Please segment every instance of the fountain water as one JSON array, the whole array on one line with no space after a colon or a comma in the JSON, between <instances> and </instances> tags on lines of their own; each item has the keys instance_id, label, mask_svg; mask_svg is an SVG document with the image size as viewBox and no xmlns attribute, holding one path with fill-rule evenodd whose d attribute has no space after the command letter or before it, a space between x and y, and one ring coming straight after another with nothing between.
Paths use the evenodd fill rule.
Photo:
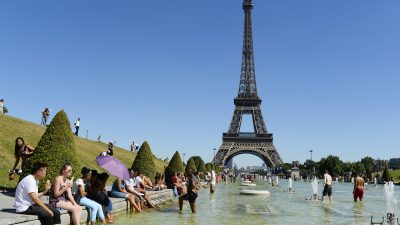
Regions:
<instances>
[{"instance_id":1,"label":"fountain water","mask_svg":"<svg viewBox=\"0 0 400 225\"><path fill-rule=\"evenodd\" d=\"M291 192L292 192L292 184L293 182L291 176L288 180L288 191Z\"/></svg>"},{"instance_id":2,"label":"fountain water","mask_svg":"<svg viewBox=\"0 0 400 225\"><path fill-rule=\"evenodd\" d=\"M271 184L272 183L272 179L270 175L268 178L268 182Z\"/></svg>"},{"instance_id":3,"label":"fountain water","mask_svg":"<svg viewBox=\"0 0 400 225\"><path fill-rule=\"evenodd\" d=\"M278 188L279 184L279 180L278 176L275 176L276 185Z\"/></svg>"},{"instance_id":4,"label":"fountain water","mask_svg":"<svg viewBox=\"0 0 400 225\"><path fill-rule=\"evenodd\" d=\"M318 190L318 181L316 177L314 177L314 179L311 184L313 192L312 198L313 200L317 200Z\"/></svg>"},{"instance_id":5,"label":"fountain water","mask_svg":"<svg viewBox=\"0 0 400 225\"><path fill-rule=\"evenodd\" d=\"M394 184L391 180L390 182L385 183L384 188L384 198L386 205L386 211L387 215L386 220L387 224L391 225L395 225L395 213L397 209L397 204L396 197L394 189ZM384 218L382 218L382 222L373 222L373 217L371 217L371 224L383 224L384 222ZM398 218L397 220L397 224L400 224L398 221Z\"/></svg>"},{"instance_id":6,"label":"fountain water","mask_svg":"<svg viewBox=\"0 0 400 225\"><path fill-rule=\"evenodd\" d=\"M376 187L377 183L377 179L378 178L374 177L374 184Z\"/></svg>"},{"instance_id":7,"label":"fountain water","mask_svg":"<svg viewBox=\"0 0 400 225\"><path fill-rule=\"evenodd\" d=\"M388 224L394 224L394 213L396 212L397 206L396 198L394 190L394 183L391 181L387 183L385 183L384 188L384 194L386 205L387 220Z\"/></svg>"}]
</instances>

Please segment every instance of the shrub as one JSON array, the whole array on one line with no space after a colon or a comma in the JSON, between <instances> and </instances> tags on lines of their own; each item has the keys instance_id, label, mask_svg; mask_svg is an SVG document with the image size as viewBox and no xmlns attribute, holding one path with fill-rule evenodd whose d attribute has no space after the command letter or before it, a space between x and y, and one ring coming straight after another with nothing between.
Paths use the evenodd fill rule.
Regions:
<instances>
[{"instance_id":1,"label":"shrub","mask_svg":"<svg viewBox=\"0 0 400 225\"><path fill-rule=\"evenodd\" d=\"M20 179L31 173L31 170L34 163L39 162L43 162L48 164L47 173L46 177L40 181L39 189L43 190L47 179L52 181L57 176L58 176L61 168L64 163L70 163L74 169L72 176L79 177L80 166L79 166L75 149L74 138L68 118L65 112L62 110L56 114L36 146L33 156L28 160L27 165Z\"/></svg>"},{"instance_id":2,"label":"shrub","mask_svg":"<svg viewBox=\"0 0 400 225\"><path fill-rule=\"evenodd\" d=\"M184 168L182 160L178 151L176 151L169 163L165 170L165 181L168 188L172 188L172 183L171 178L174 172L180 173L184 172Z\"/></svg>"},{"instance_id":3,"label":"shrub","mask_svg":"<svg viewBox=\"0 0 400 225\"><path fill-rule=\"evenodd\" d=\"M194 172L198 171L197 170L195 163L193 159L194 158L190 158L187 163L185 170L186 172L190 169L194 170L192 171Z\"/></svg>"},{"instance_id":4,"label":"shrub","mask_svg":"<svg viewBox=\"0 0 400 225\"><path fill-rule=\"evenodd\" d=\"M211 163L206 163L205 165L206 171L211 172L212 168L213 168L213 164Z\"/></svg>"},{"instance_id":5,"label":"shrub","mask_svg":"<svg viewBox=\"0 0 400 225\"><path fill-rule=\"evenodd\" d=\"M197 172L202 173L206 172L206 169L205 164L203 160L201 160L197 168Z\"/></svg>"},{"instance_id":6,"label":"shrub","mask_svg":"<svg viewBox=\"0 0 400 225\"><path fill-rule=\"evenodd\" d=\"M144 175L145 175L152 180L154 180L156 167L155 166L154 157L152 153L151 149L147 141L145 141L140 148L132 164L131 168L135 171L142 171Z\"/></svg>"}]
</instances>

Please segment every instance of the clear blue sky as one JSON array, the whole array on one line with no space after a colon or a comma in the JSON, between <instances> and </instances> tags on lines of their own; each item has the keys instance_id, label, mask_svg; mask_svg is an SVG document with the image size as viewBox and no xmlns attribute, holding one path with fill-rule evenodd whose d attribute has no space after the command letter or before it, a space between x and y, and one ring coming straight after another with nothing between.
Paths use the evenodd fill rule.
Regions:
<instances>
[{"instance_id":1,"label":"clear blue sky","mask_svg":"<svg viewBox=\"0 0 400 225\"><path fill-rule=\"evenodd\" d=\"M240 72L243 24L242 0L162 1L0 1L0 98L4 98L12 116L39 123L41 110L45 107L52 109L52 116L62 108L66 111L72 123L77 117L81 118L81 137L89 129L89 138L95 139L100 133L104 141L116 140L118 146L127 148L132 140L141 143L145 140L149 141L154 154L163 158L172 156L175 151L185 152L187 156L198 155L207 161L212 160L213 148L220 147L222 133L227 131L234 110L233 99L237 94ZM313 159L319 159L330 154L338 155L344 161L355 161L365 156L384 159L400 156L399 128L400 124L400 1L352 0L323 1L318 0L254 0L253 25L257 86L268 131L274 133L274 142L284 161L305 160L310 157L309 150L314 150ZM241 166L261 164L261 160L251 155L240 155L233 160Z\"/></svg>"}]
</instances>

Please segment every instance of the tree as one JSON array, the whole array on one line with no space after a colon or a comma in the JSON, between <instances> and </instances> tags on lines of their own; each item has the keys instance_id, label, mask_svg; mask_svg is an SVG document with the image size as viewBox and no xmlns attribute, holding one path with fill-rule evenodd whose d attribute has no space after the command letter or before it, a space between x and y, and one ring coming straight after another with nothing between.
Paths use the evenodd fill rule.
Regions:
<instances>
[{"instance_id":1,"label":"tree","mask_svg":"<svg viewBox=\"0 0 400 225\"><path fill-rule=\"evenodd\" d=\"M365 158L361 159L361 163L364 165L365 171L368 177L368 178L372 178L371 175L373 171L373 165L375 164L375 160L373 158L369 157L363 157Z\"/></svg>"},{"instance_id":2,"label":"tree","mask_svg":"<svg viewBox=\"0 0 400 225\"><path fill-rule=\"evenodd\" d=\"M202 160L204 162L200 156L192 156L191 158L193 159L196 167L197 169L199 165Z\"/></svg>"},{"instance_id":3,"label":"tree","mask_svg":"<svg viewBox=\"0 0 400 225\"><path fill-rule=\"evenodd\" d=\"M391 180L391 176L387 166L385 166L382 176L382 180L386 182L389 182Z\"/></svg>"},{"instance_id":4,"label":"tree","mask_svg":"<svg viewBox=\"0 0 400 225\"><path fill-rule=\"evenodd\" d=\"M197 171L195 163L193 159L194 158L190 158L187 163L185 170L185 171L189 171L187 170L192 169L193 172L196 172Z\"/></svg>"},{"instance_id":5,"label":"tree","mask_svg":"<svg viewBox=\"0 0 400 225\"><path fill-rule=\"evenodd\" d=\"M166 186L167 184L168 188L172 188L173 185L172 182L171 178L174 172L179 173L185 172L184 171L184 166L182 160L178 151L176 151L165 170L165 176Z\"/></svg>"},{"instance_id":6,"label":"tree","mask_svg":"<svg viewBox=\"0 0 400 225\"><path fill-rule=\"evenodd\" d=\"M299 167L302 168L303 168L301 174L302 172L302 175L312 176L314 174L314 170L317 171L318 171L318 164L316 162L309 159L304 162L303 166Z\"/></svg>"},{"instance_id":7,"label":"tree","mask_svg":"<svg viewBox=\"0 0 400 225\"><path fill-rule=\"evenodd\" d=\"M56 114L38 143L33 154L28 161L26 168L20 178L21 179L31 173L32 166L37 162L43 162L48 164L46 177L40 181L39 189L43 191L46 180L53 181L54 177L58 176L61 168L63 164L68 163L74 168L72 176L79 177L80 166L78 163L74 141L74 137L72 132L70 123L66 114L62 109Z\"/></svg>"},{"instance_id":8,"label":"tree","mask_svg":"<svg viewBox=\"0 0 400 225\"><path fill-rule=\"evenodd\" d=\"M337 176L342 173L342 169L343 163L339 158L338 156L329 155L327 158L322 158L319 163L319 171L321 175L325 173L325 172L327 169L332 176Z\"/></svg>"},{"instance_id":9,"label":"tree","mask_svg":"<svg viewBox=\"0 0 400 225\"><path fill-rule=\"evenodd\" d=\"M354 163L353 164L353 171L351 172L356 173L361 173L361 174L365 173L365 169L364 164L359 161L358 161Z\"/></svg>"},{"instance_id":10,"label":"tree","mask_svg":"<svg viewBox=\"0 0 400 225\"><path fill-rule=\"evenodd\" d=\"M135 171L141 171L145 175L152 180L154 180L155 176L156 168L154 160L154 157L151 150L150 146L147 141L145 141L140 148L132 164L131 169Z\"/></svg>"}]
</instances>

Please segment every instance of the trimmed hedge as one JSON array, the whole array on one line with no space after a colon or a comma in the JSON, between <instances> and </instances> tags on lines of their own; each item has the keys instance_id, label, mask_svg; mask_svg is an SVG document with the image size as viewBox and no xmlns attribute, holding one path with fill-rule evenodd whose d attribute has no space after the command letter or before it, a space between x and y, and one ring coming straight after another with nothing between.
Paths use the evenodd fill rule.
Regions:
<instances>
[{"instance_id":1,"label":"trimmed hedge","mask_svg":"<svg viewBox=\"0 0 400 225\"><path fill-rule=\"evenodd\" d=\"M65 112L62 110L56 114L38 143L33 154L28 161L25 169L20 179L30 174L33 164L37 162L43 162L48 164L46 177L40 181L39 190L44 190L44 186L47 180L53 181L56 176L58 176L61 168L64 163L71 163L73 170L73 176L78 177L80 176L80 166L78 163L75 147L73 134L71 130L71 125Z\"/></svg>"},{"instance_id":2,"label":"trimmed hedge","mask_svg":"<svg viewBox=\"0 0 400 225\"><path fill-rule=\"evenodd\" d=\"M186 172L190 169L194 170L192 171L194 172L198 171L197 170L195 163L193 159L194 158L190 158L187 163L185 170Z\"/></svg>"},{"instance_id":3,"label":"trimmed hedge","mask_svg":"<svg viewBox=\"0 0 400 225\"><path fill-rule=\"evenodd\" d=\"M211 171L213 168L213 164L211 163L206 163L205 165L206 171L211 172Z\"/></svg>"},{"instance_id":4,"label":"trimmed hedge","mask_svg":"<svg viewBox=\"0 0 400 225\"><path fill-rule=\"evenodd\" d=\"M206 171L206 169L205 164L203 160L201 160L197 168L197 172L201 173L205 173Z\"/></svg>"},{"instance_id":5,"label":"trimmed hedge","mask_svg":"<svg viewBox=\"0 0 400 225\"><path fill-rule=\"evenodd\" d=\"M141 171L149 178L154 181L156 169L154 159L153 153L152 152L150 146L147 141L145 141L140 148L135 159L132 164L131 168L135 171Z\"/></svg>"},{"instance_id":6,"label":"trimmed hedge","mask_svg":"<svg viewBox=\"0 0 400 225\"><path fill-rule=\"evenodd\" d=\"M171 178L174 172L181 173L185 172L184 171L184 166L182 160L178 151L176 151L169 163L165 170L165 181L168 188L172 188L172 183Z\"/></svg>"}]
</instances>

